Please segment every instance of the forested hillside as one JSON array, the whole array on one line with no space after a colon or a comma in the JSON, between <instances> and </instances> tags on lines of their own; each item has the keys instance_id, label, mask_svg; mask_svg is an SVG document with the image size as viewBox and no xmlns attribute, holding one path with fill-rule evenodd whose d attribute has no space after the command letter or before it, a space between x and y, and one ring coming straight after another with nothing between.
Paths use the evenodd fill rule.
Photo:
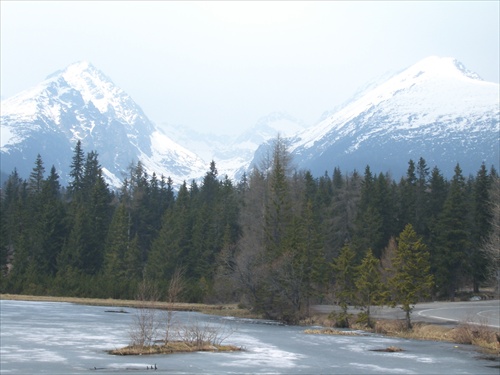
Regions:
<instances>
[{"instance_id":1,"label":"forested hillside","mask_svg":"<svg viewBox=\"0 0 500 375\"><path fill-rule=\"evenodd\" d=\"M499 180L496 171L480 164L476 176L463 176L458 164L450 181L445 178L437 166L428 166L424 159L409 162L406 176L397 182L388 174L371 171L369 166L362 172L343 170L332 162L332 172L315 179L309 171L294 170L285 142L278 137L267 160L237 183L218 175L215 163L211 163L202 181L184 182L176 192L171 178L147 174L140 163L131 166L120 190L114 192L105 184L97 153L90 151L86 155L79 142L75 147L68 186L61 187L54 166L46 173L42 155L36 159L29 180L24 180L13 170L1 192L1 292L111 298L134 298L141 280L154 283L165 299L172 276L182 274L185 285L181 299L190 302L241 302L272 318L294 323L307 315L309 304L321 302L356 303L363 306L380 303L402 303L401 284L410 277L410 285L422 287L413 298L452 298L461 287L471 287L476 291L487 282L493 260L482 250L485 242L494 236L492 194L498 194Z\"/></svg>"}]
</instances>

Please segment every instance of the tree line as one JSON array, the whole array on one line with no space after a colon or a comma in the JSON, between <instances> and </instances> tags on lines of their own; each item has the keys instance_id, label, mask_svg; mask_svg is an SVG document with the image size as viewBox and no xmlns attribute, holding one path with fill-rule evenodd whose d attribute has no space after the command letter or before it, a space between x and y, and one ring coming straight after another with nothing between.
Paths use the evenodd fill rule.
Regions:
<instances>
[{"instance_id":1,"label":"tree line","mask_svg":"<svg viewBox=\"0 0 500 375\"><path fill-rule=\"evenodd\" d=\"M183 183L176 190L170 177L149 175L140 161L131 165L121 187L114 191L107 185L95 151L85 154L79 141L74 148L68 186L61 186L54 166L46 176L42 156L38 156L28 180L22 179L14 169L1 190L0 225L1 292L109 298L134 298L143 280L154 283L165 297L172 277L182 269L185 285L181 298L187 302L240 302L273 319L295 322L307 316L311 304L334 300L341 305L356 304L365 306L368 320L370 304L408 304L409 312L413 303L430 298L453 298L462 287L471 287L476 292L489 281L489 271L495 268L495 251L483 251L498 235L498 225L493 225L499 209L492 202L493 196L498 196L499 178L495 170L480 166L476 175L464 177L458 163L451 179L446 179L436 165L431 170L423 158L408 161L407 175L396 182L388 173L374 174L368 165L362 175L356 171L344 172L338 167L316 179L308 170L294 170L285 141L278 136L269 155L238 182L219 176L213 160L203 179Z\"/></svg>"}]
</instances>

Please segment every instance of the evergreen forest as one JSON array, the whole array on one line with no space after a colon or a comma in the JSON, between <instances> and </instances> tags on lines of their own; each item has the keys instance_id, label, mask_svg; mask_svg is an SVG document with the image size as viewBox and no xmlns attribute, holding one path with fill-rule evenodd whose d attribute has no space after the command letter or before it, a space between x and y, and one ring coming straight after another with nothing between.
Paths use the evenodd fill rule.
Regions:
<instances>
[{"instance_id":1,"label":"evergreen forest","mask_svg":"<svg viewBox=\"0 0 500 375\"><path fill-rule=\"evenodd\" d=\"M169 177L148 174L140 161L131 165L120 189L112 189L106 184L96 151L85 153L79 141L74 149L68 186L62 186L54 166L47 172L41 155L36 158L30 177L25 181L14 169L1 190L0 289L1 293L134 299L143 280L156 284L161 296L166 296L172 276L182 274L184 285L181 298L185 302L240 303L269 318L294 323L308 316L310 305L321 303L366 306L369 320L369 305L409 304L432 299L454 299L463 288L476 292L491 284L491 273L497 261L485 249L485 244L498 236L498 206L493 204L500 187L497 171L482 164L475 175L464 176L458 163L450 180L435 166L428 166L423 158L408 161L407 174L396 182L389 173L376 173L367 166L364 171L345 171L336 166L317 179L309 171L294 169L285 141L278 136L270 154L238 182L219 175L212 160L203 179L184 182L177 187Z\"/></svg>"}]
</instances>

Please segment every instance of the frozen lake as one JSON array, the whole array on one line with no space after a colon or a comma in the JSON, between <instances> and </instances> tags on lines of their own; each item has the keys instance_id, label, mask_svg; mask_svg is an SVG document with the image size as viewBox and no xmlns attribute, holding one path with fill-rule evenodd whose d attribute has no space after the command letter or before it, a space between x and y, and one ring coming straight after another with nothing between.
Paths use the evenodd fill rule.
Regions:
<instances>
[{"instance_id":1,"label":"frozen lake","mask_svg":"<svg viewBox=\"0 0 500 375\"><path fill-rule=\"evenodd\" d=\"M245 347L245 351L229 353L198 353L145 356L114 356L107 354L106 350L122 347L129 343L128 333L134 314L134 309L124 309L128 314L106 312L111 307L87 306L65 303L31 302L0 300L1 321L0 370L1 374L56 374L121 373L150 374L153 370L147 370L147 366L158 365L155 373L176 374L408 374L499 374L498 368L492 368L497 363L481 359L471 347L438 342L403 340L372 334L364 334L360 336L325 336L304 334L304 327L276 325L268 321L226 318L193 313L177 313L177 318L185 321L194 320L219 325L233 324L236 330L224 343ZM384 348L395 345L405 351L397 353L376 352L371 350Z\"/></svg>"}]
</instances>

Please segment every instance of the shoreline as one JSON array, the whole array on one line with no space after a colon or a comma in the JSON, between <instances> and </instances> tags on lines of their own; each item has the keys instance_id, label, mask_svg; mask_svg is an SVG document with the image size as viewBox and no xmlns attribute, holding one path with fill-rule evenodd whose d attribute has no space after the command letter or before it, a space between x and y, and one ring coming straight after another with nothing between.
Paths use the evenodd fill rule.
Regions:
<instances>
[{"instance_id":1,"label":"shoreline","mask_svg":"<svg viewBox=\"0 0 500 375\"><path fill-rule=\"evenodd\" d=\"M215 305L194 303L170 303L161 301L153 302L132 300L91 298L79 297L45 296L8 294L0 294L0 300L7 300L35 302L56 302L80 304L90 306L125 307L132 308L149 307L164 310L184 311L193 312L197 312L215 315L241 317L258 318L248 310L239 308L236 304L219 304Z\"/></svg>"}]
</instances>

